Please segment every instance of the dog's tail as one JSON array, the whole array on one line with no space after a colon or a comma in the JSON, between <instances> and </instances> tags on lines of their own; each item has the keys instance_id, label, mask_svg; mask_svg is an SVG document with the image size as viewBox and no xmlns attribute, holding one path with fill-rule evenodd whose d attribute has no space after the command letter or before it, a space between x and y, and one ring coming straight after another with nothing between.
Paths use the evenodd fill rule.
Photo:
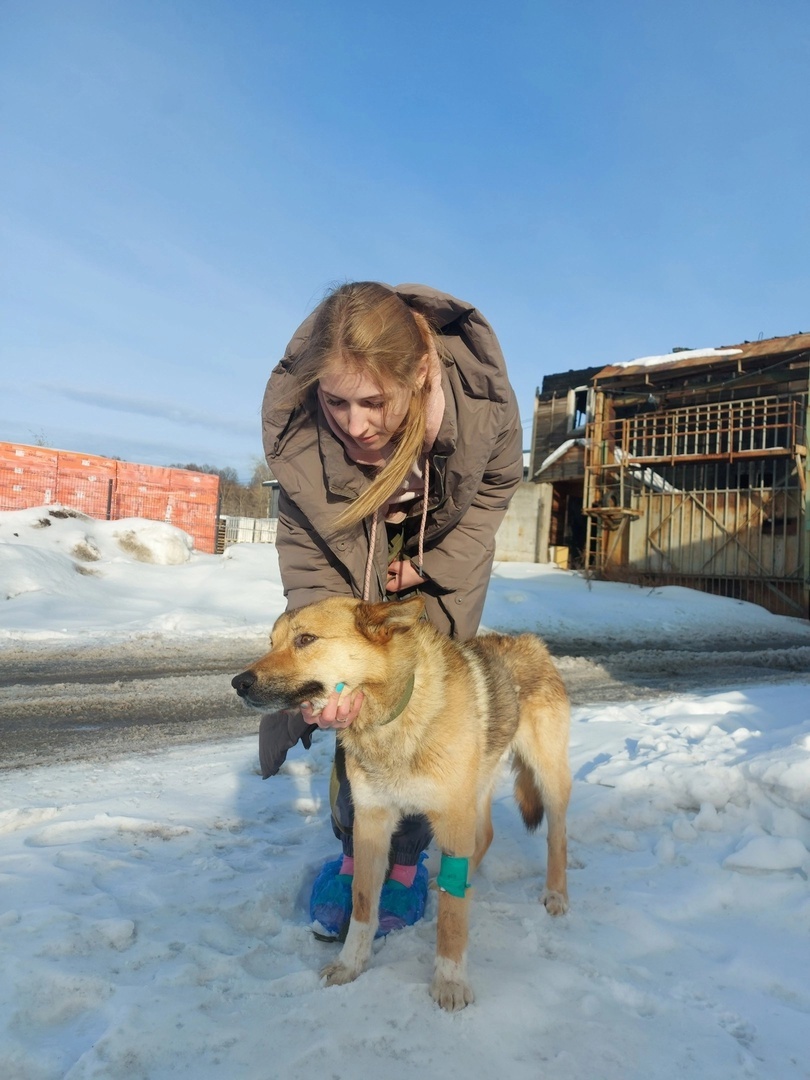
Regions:
<instances>
[{"instance_id":1,"label":"dog's tail","mask_svg":"<svg viewBox=\"0 0 810 1080\"><path fill-rule=\"evenodd\" d=\"M514 787L514 793L517 804L527 830L532 831L536 830L542 822L544 814L544 806L541 792L537 785L533 771L520 755L518 751L513 754L512 767L515 774Z\"/></svg>"}]
</instances>

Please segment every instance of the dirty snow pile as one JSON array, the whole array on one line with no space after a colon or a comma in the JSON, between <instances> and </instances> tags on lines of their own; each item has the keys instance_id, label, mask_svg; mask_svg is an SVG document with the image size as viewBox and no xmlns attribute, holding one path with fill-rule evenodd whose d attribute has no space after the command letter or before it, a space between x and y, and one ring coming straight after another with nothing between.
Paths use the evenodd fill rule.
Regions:
<instances>
[{"instance_id":1,"label":"dirty snow pile","mask_svg":"<svg viewBox=\"0 0 810 1080\"><path fill-rule=\"evenodd\" d=\"M0 642L57 645L96 644L164 636L174 639L185 634L194 639L241 637L249 630L266 637L267 629L285 602L275 566L275 549L261 545L244 545L228 549L222 557L195 552L190 536L171 525L140 519L97 521L58 506L11 512L0 512L0 599L13 601L0 607Z\"/></svg>"},{"instance_id":2,"label":"dirty snow pile","mask_svg":"<svg viewBox=\"0 0 810 1080\"><path fill-rule=\"evenodd\" d=\"M412 1080L417 1077L583 1080L734 1080L808 1078L810 892L810 675L800 672L791 683L714 690L574 709L570 751L575 780L569 819L569 915L552 920L538 902L545 862L544 841L523 832L505 773L494 808L496 838L474 882L469 959L476 1003L457 1015L442 1014L428 996L435 931L435 893L423 923L379 942L369 971L347 987L323 989L317 971L336 951L311 935L306 910L307 890L321 862L336 852L329 825L328 784L334 737L321 732L310 751L294 750L279 776L263 782L258 775L255 737L118 759L104 765L73 764L0 772L0 1076L12 1080L161 1080L178 1077L253 1080ZM140 521L101 523L66 517L36 528L46 509L0 514L0 650L93 642L264 633L284 605L272 548L230 549L225 556L200 555L173 528ZM550 628L560 637L593 641L595 630L639 646L710 641L720 623L745 641L800 632L803 625L747 605L677 589L647 590L585 580L552 567L499 564L490 589L484 622L501 629Z\"/></svg>"}]
</instances>

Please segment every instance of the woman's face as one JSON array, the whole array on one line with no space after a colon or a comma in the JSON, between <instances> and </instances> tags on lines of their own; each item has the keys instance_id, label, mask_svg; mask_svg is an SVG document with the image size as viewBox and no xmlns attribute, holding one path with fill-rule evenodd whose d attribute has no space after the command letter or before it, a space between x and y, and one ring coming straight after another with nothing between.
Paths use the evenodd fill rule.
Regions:
<instances>
[{"instance_id":1,"label":"woman's face","mask_svg":"<svg viewBox=\"0 0 810 1080\"><path fill-rule=\"evenodd\" d=\"M341 372L330 372L318 380L322 399L334 422L360 449L377 451L386 446L399 428L407 414L410 397L408 390L400 387L384 390L365 373L351 369L346 369Z\"/></svg>"}]
</instances>

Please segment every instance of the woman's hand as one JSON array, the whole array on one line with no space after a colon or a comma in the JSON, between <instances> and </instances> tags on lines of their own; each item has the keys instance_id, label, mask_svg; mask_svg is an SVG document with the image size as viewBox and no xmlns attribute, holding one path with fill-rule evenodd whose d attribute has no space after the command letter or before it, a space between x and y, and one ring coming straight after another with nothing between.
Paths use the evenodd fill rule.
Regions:
<instances>
[{"instance_id":1,"label":"woman's hand","mask_svg":"<svg viewBox=\"0 0 810 1080\"><path fill-rule=\"evenodd\" d=\"M326 703L320 712L313 712L311 702L302 702L301 707L301 714L307 724L314 724L324 730L343 730L349 726L359 713L364 699L362 691L351 691L340 684L342 688L331 692Z\"/></svg>"},{"instance_id":2,"label":"woman's hand","mask_svg":"<svg viewBox=\"0 0 810 1080\"><path fill-rule=\"evenodd\" d=\"M389 564L386 588L386 592L397 592L414 587L424 583L426 579L421 576L409 560L393 561Z\"/></svg>"}]
</instances>

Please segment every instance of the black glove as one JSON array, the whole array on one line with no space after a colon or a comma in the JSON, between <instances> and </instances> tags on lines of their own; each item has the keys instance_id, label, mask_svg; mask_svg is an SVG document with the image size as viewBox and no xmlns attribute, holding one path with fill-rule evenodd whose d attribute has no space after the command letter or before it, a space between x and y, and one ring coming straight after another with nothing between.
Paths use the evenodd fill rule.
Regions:
<instances>
[{"instance_id":1,"label":"black glove","mask_svg":"<svg viewBox=\"0 0 810 1080\"><path fill-rule=\"evenodd\" d=\"M259 736L259 758L263 780L276 774L285 760L288 752L300 739L306 749L310 749L313 733L318 729L316 724L307 724L299 710L284 710L271 714L264 715L260 721Z\"/></svg>"}]
</instances>

